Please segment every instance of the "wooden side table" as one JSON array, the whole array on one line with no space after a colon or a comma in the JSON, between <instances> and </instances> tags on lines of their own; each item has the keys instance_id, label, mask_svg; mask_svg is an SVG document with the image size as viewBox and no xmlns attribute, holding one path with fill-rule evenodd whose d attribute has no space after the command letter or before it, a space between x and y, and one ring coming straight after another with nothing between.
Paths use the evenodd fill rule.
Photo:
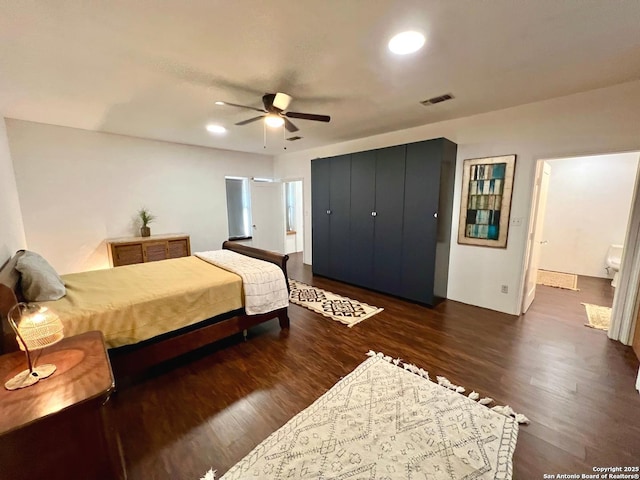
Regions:
<instances>
[{"instance_id":1,"label":"wooden side table","mask_svg":"<svg viewBox=\"0 0 640 480\"><path fill-rule=\"evenodd\" d=\"M54 363L58 368L52 376L24 389L9 392L0 385L0 477L14 480L39 478L54 479L88 478L95 479L118 479L126 477L119 452L117 430L109 419L111 414L108 401L115 388L114 380L101 331L92 331L77 336L65 338L57 344L43 350L36 363ZM3 385L6 380L25 368L26 360L24 352L14 352L0 357L0 380Z\"/></svg>"}]
</instances>

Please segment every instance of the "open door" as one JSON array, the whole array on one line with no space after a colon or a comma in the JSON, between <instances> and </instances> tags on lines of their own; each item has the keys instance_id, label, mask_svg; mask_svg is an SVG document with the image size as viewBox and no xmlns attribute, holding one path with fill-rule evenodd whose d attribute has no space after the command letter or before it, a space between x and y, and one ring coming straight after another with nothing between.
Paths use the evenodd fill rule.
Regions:
<instances>
[{"instance_id":1,"label":"open door","mask_svg":"<svg viewBox=\"0 0 640 480\"><path fill-rule=\"evenodd\" d=\"M273 251L280 253L284 253L284 231L285 233L284 211L283 186L281 182L254 181L254 179L251 183L251 194L252 216L253 221L252 230L252 246L258 248Z\"/></svg>"},{"instance_id":2,"label":"open door","mask_svg":"<svg viewBox=\"0 0 640 480\"><path fill-rule=\"evenodd\" d=\"M539 266L542 245L546 243L543 239L543 231L546 208L548 188L551 171L551 166L546 162L538 162L536 168L536 178L533 197L535 204L529 231L529 251L526 270L524 296L522 308L522 313L526 313L535 297L537 274Z\"/></svg>"}]
</instances>

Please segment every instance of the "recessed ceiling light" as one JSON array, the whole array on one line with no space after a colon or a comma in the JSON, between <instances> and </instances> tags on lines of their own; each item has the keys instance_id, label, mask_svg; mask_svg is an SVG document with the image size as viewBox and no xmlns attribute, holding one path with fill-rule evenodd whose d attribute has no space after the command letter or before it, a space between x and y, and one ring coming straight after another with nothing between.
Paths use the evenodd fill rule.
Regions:
<instances>
[{"instance_id":1,"label":"recessed ceiling light","mask_svg":"<svg viewBox=\"0 0 640 480\"><path fill-rule=\"evenodd\" d=\"M208 131L212 133L221 134L226 132L226 128L222 126L210 124L206 126L207 131Z\"/></svg>"},{"instance_id":2,"label":"recessed ceiling light","mask_svg":"<svg viewBox=\"0 0 640 480\"><path fill-rule=\"evenodd\" d=\"M215 105L225 105L225 103L221 101L217 101L216 100Z\"/></svg>"},{"instance_id":3,"label":"recessed ceiling light","mask_svg":"<svg viewBox=\"0 0 640 480\"><path fill-rule=\"evenodd\" d=\"M284 120L281 116L274 114L270 114L265 116L265 123L270 127L271 127L275 128L280 127L284 124Z\"/></svg>"},{"instance_id":4,"label":"recessed ceiling light","mask_svg":"<svg viewBox=\"0 0 640 480\"><path fill-rule=\"evenodd\" d=\"M420 49L424 45L425 41L424 35L415 31L406 31L393 36L387 45L390 51L399 55L403 55L413 53Z\"/></svg>"}]
</instances>

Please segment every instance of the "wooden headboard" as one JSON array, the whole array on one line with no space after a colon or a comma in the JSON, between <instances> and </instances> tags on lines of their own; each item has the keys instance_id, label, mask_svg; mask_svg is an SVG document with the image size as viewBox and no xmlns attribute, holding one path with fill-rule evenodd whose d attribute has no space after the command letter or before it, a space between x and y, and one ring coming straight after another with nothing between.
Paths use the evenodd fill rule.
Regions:
<instances>
[{"instance_id":1,"label":"wooden headboard","mask_svg":"<svg viewBox=\"0 0 640 480\"><path fill-rule=\"evenodd\" d=\"M16 263L23 251L19 251L4 264L0 270L0 353L15 350L17 347L15 340L15 334L11 329L6 319L9 311L16 303L23 299L20 289L20 277L19 273L15 268Z\"/></svg>"}]
</instances>

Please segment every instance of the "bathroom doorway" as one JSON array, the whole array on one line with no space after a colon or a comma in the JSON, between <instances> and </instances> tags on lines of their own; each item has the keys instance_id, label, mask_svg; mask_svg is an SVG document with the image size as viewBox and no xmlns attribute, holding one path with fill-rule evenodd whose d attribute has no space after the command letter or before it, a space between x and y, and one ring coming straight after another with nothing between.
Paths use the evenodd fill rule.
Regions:
<instances>
[{"instance_id":1,"label":"bathroom doorway","mask_svg":"<svg viewBox=\"0 0 640 480\"><path fill-rule=\"evenodd\" d=\"M534 302L551 301L577 309L586 317L602 306L604 315L612 306L615 290L611 285L615 272L615 256L620 253L611 245L623 245L626 234L633 197L640 152L613 154L538 160L533 199L533 211L529 229L530 241L525 257L527 266L524 286L522 310L524 314ZM583 304L594 305L593 312L589 313L589 307Z\"/></svg>"}]
</instances>

